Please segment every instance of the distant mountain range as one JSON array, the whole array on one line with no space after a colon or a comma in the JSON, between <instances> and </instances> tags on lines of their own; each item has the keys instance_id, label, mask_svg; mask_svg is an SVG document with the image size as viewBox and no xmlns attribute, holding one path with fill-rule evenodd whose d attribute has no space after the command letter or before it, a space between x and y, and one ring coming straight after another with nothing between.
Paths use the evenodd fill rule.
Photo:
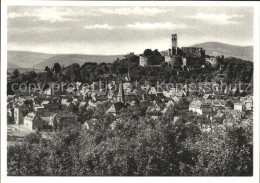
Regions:
<instances>
[{"instance_id":1,"label":"distant mountain range","mask_svg":"<svg viewBox=\"0 0 260 183\"><path fill-rule=\"evenodd\" d=\"M51 67L57 62L61 64L59 65L67 66L73 63L77 63L81 65L85 63L86 62L95 62L100 63L104 62L106 63L110 63L114 62L117 58L121 59L124 58L124 55L95 55L73 54L47 54L35 52L19 51L8 51L8 69L21 68L40 69L44 69L46 66Z\"/></svg>"},{"instance_id":2,"label":"distant mountain range","mask_svg":"<svg viewBox=\"0 0 260 183\"><path fill-rule=\"evenodd\" d=\"M40 53L36 52L18 51L8 51L7 57L8 61L8 67L10 63L10 66L17 66L20 68L33 68L34 65L44 61L45 60L55 55Z\"/></svg>"},{"instance_id":3,"label":"distant mountain range","mask_svg":"<svg viewBox=\"0 0 260 183\"><path fill-rule=\"evenodd\" d=\"M10 62L7 63L7 68L9 69L13 69L20 68L20 67Z\"/></svg>"},{"instance_id":4,"label":"distant mountain range","mask_svg":"<svg viewBox=\"0 0 260 183\"><path fill-rule=\"evenodd\" d=\"M100 62L110 63L114 62L117 58L121 59L124 58L124 55L95 55L73 54L48 54L35 52L19 51L8 51L8 69L23 68L26 70L35 69L39 69L43 70L46 66L51 67L57 62L61 65L67 66L73 63L77 63L81 65L87 62L93 62L102 63ZM244 46L246 47L237 46L215 42L205 42L207 43L196 44L192 46L197 47L201 47L205 49L207 55L211 55L215 56L219 55L223 55L226 57L231 57L229 56L240 58L246 60L253 61L253 46Z\"/></svg>"},{"instance_id":5,"label":"distant mountain range","mask_svg":"<svg viewBox=\"0 0 260 183\"><path fill-rule=\"evenodd\" d=\"M216 42L205 42L207 43L196 44L192 46L197 47L201 47L206 50L206 54L209 55L217 56L219 55L223 55L226 57L230 57L230 56L238 58L245 60L253 61L253 46L236 46L222 43Z\"/></svg>"},{"instance_id":6,"label":"distant mountain range","mask_svg":"<svg viewBox=\"0 0 260 183\"><path fill-rule=\"evenodd\" d=\"M34 68L41 69L45 68L47 66L52 68L55 63L59 63L61 65L67 66L73 63L79 63L77 64L82 65L86 62L95 62L100 63L104 62L107 63L111 63L115 61L118 57L119 58L121 59L125 57L122 55L92 55L74 54L66 54L62 55L57 55L49 58L35 65L34 64Z\"/></svg>"}]
</instances>

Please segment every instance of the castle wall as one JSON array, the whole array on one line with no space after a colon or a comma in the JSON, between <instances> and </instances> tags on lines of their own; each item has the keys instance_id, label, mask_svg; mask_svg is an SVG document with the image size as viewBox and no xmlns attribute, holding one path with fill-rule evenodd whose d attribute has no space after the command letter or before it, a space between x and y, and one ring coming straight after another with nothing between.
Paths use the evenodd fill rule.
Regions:
<instances>
[{"instance_id":1,"label":"castle wall","mask_svg":"<svg viewBox=\"0 0 260 183\"><path fill-rule=\"evenodd\" d=\"M172 61L172 57L170 56L165 56L165 62L170 63Z\"/></svg>"},{"instance_id":2,"label":"castle wall","mask_svg":"<svg viewBox=\"0 0 260 183\"><path fill-rule=\"evenodd\" d=\"M218 60L216 57L211 57L209 58L205 58L205 61L210 63L212 67L217 67L219 65Z\"/></svg>"},{"instance_id":3,"label":"castle wall","mask_svg":"<svg viewBox=\"0 0 260 183\"><path fill-rule=\"evenodd\" d=\"M195 47L182 47L182 51L185 53L186 57L201 57L205 56L205 50L201 49L203 48Z\"/></svg>"},{"instance_id":4,"label":"castle wall","mask_svg":"<svg viewBox=\"0 0 260 183\"><path fill-rule=\"evenodd\" d=\"M145 67L143 66L148 66L149 64L149 58L148 57L140 56L139 59L139 65Z\"/></svg>"},{"instance_id":5,"label":"castle wall","mask_svg":"<svg viewBox=\"0 0 260 183\"><path fill-rule=\"evenodd\" d=\"M169 63L167 64L176 65L181 65L182 63L182 57L178 56L165 56L165 62Z\"/></svg>"},{"instance_id":6,"label":"castle wall","mask_svg":"<svg viewBox=\"0 0 260 183\"><path fill-rule=\"evenodd\" d=\"M185 66L187 65L187 59L183 57L182 60L182 65Z\"/></svg>"}]
</instances>

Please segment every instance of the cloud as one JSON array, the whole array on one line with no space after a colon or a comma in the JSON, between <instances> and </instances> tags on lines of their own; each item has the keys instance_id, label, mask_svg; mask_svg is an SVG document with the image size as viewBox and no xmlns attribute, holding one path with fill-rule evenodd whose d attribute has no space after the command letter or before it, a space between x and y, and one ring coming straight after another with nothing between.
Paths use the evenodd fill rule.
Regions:
<instances>
[{"instance_id":1,"label":"cloud","mask_svg":"<svg viewBox=\"0 0 260 183\"><path fill-rule=\"evenodd\" d=\"M225 13L219 14L215 14L211 13L207 14L203 13L198 13L198 14L190 16L189 18L193 19L200 20L204 21L210 24L226 25L233 24L239 24L239 21L233 20L238 18L242 18L245 16L236 14L229 15Z\"/></svg>"},{"instance_id":2,"label":"cloud","mask_svg":"<svg viewBox=\"0 0 260 183\"><path fill-rule=\"evenodd\" d=\"M12 18L10 19L17 18L24 18L28 17L33 18L34 21L47 21L52 23L59 22L73 21L77 20L72 17L75 16L75 12L70 9L71 8L53 7L39 7L41 8L21 9L17 10L19 11L13 12L8 12L8 18Z\"/></svg>"},{"instance_id":3,"label":"cloud","mask_svg":"<svg viewBox=\"0 0 260 183\"><path fill-rule=\"evenodd\" d=\"M24 8L19 8L8 12L8 18L12 19L17 18L24 18L28 17L33 18L34 21L47 21L52 23L59 22L75 21L79 21L79 18L83 18L87 16L100 16L108 14L115 15L131 15L150 16L157 15L157 14L166 12L166 10L161 8L145 7L131 7L109 8L101 8L89 7L83 8L75 7L71 8L67 7L36 7L30 8L26 7Z\"/></svg>"},{"instance_id":4,"label":"cloud","mask_svg":"<svg viewBox=\"0 0 260 183\"><path fill-rule=\"evenodd\" d=\"M128 28L142 30L149 30L158 29L167 30L180 29L195 28L195 27L190 26L183 24L175 24L168 22L164 22L166 23L141 23L129 24L125 26Z\"/></svg>"},{"instance_id":5,"label":"cloud","mask_svg":"<svg viewBox=\"0 0 260 183\"><path fill-rule=\"evenodd\" d=\"M106 24L84 25L84 29L94 30L95 29L103 29L107 30L120 29L128 29L145 30L153 30L157 29L164 30L183 29L191 28L192 29L196 28L197 27L190 26L183 24L175 24L168 22L164 22L166 23L141 23L129 24L122 26L113 26Z\"/></svg>"},{"instance_id":6,"label":"cloud","mask_svg":"<svg viewBox=\"0 0 260 183\"><path fill-rule=\"evenodd\" d=\"M125 15L144 15L151 16L166 12L166 10L161 8L145 7L129 7L125 8L127 7L123 7L119 8L102 8L95 10L98 12L102 14L108 14Z\"/></svg>"},{"instance_id":7,"label":"cloud","mask_svg":"<svg viewBox=\"0 0 260 183\"><path fill-rule=\"evenodd\" d=\"M88 25L84 26L84 29L91 29L89 30L99 29L112 30L114 27L107 24L97 24L93 25Z\"/></svg>"},{"instance_id":8,"label":"cloud","mask_svg":"<svg viewBox=\"0 0 260 183\"><path fill-rule=\"evenodd\" d=\"M13 34L31 33L42 33L51 32L58 31L62 31L69 28L66 28L68 27L60 29L55 27L56 28L46 27L29 27L27 28L8 28L8 32L12 33Z\"/></svg>"}]
</instances>

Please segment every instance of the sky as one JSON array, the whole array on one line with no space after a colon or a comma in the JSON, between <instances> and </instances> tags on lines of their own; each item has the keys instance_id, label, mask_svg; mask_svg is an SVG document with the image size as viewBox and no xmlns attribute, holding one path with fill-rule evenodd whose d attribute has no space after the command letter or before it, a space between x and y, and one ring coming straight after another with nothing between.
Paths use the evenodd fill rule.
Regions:
<instances>
[{"instance_id":1,"label":"sky","mask_svg":"<svg viewBox=\"0 0 260 183\"><path fill-rule=\"evenodd\" d=\"M7 32L8 50L30 51L55 54L86 54L109 55L125 54L130 52L141 53L148 48L162 50L167 50L171 45L171 34L177 33L178 37L178 47L189 46L194 44L215 41L234 45L243 46L253 45L253 7L247 7L183 7L179 6L161 7L152 6L128 7L103 7L51 6L46 7L36 6L9 6L8 11Z\"/></svg>"}]
</instances>

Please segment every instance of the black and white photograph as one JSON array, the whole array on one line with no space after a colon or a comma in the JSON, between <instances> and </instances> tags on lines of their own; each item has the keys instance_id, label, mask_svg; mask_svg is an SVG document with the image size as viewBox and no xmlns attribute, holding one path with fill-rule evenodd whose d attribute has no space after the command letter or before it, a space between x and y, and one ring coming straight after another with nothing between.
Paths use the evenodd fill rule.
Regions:
<instances>
[{"instance_id":1,"label":"black and white photograph","mask_svg":"<svg viewBox=\"0 0 260 183\"><path fill-rule=\"evenodd\" d=\"M245 177L254 182L259 179L259 100L259 67L259 31L259 2L252 2L248 4L235 2L227 3L213 2L206 5L199 3L192 3L148 2L81 2L46 2L35 2L5 4L5 16L1 20L2 29L6 35L3 42L1 68L1 158L1 175L7 180L11 177L37 177L41 176L56 177L106 177L116 176L151 177L187 177L208 177Z\"/></svg>"}]
</instances>

